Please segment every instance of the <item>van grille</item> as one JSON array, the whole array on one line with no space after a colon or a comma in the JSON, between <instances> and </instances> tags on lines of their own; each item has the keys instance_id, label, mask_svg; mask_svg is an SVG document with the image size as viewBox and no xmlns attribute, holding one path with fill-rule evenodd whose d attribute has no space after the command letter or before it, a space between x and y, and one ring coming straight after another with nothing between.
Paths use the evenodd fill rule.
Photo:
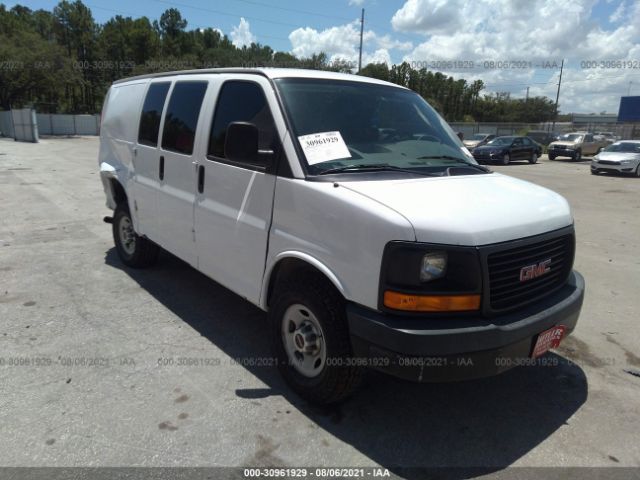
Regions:
<instances>
[{"instance_id":1,"label":"van grille","mask_svg":"<svg viewBox=\"0 0 640 480\"><path fill-rule=\"evenodd\" d=\"M574 236L570 234L499 251L488 255L487 260L489 279L489 301L491 310L496 311L510 310L536 300L552 292L564 284L572 268L574 252ZM550 259L547 272L529 280L521 281L521 270L525 267L533 265L537 266Z\"/></svg>"}]
</instances>

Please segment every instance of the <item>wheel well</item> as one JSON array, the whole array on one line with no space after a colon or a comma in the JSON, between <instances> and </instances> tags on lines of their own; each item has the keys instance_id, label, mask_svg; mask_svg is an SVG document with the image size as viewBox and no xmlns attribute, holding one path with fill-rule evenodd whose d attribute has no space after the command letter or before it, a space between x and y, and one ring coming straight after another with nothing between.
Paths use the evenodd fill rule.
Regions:
<instances>
[{"instance_id":1,"label":"wheel well","mask_svg":"<svg viewBox=\"0 0 640 480\"><path fill-rule=\"evenodd\" d=\"M127 196L125 191L123 187L120 182L115 179L110 180L112 195L116 205L127 202Z\"/></svg>"},{"instance_id":2,"label":"wheel well","mask_svg":"<svg viewBox=\"0 0 640 480\"><path fill-rule=\"evenodd\" d=\"M312 275L322 278L331 288L335 289L338 294L342 295L331 280L319 269L302 259L289 257L282 259L274 266L269 279L269 283L267 291L267 306L270 306L273 295L276 290L277 285L287 279L295 276Z\"/></svg>"}]
</instances>

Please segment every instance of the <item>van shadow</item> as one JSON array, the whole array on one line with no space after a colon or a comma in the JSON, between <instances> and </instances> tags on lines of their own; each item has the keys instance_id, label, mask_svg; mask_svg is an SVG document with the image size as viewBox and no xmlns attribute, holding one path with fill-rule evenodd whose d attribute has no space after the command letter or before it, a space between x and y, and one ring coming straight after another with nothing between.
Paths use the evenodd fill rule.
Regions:
<instances>
[{"instance_id":1,"label":"van shadow","mask_svg":"<svg viewBox=\"0 0 640 480\"><path fill-rule=\"evenodd\" d=\"M588 389L587 380L582 370L562 357L550 353L544 359L557 365L553 367L521 367L492 378L459 383L419 384L402 381L373 371L364 388L342 405L326 408L313 407L288 390L275 368L247 366L248 370L269 388L235 390L238 397L252 399L281 395L311 420L340 440L351 445L374 462L403 478L424 478L435 474L437 478L467 478L503 469L523 456L564 425L586 400ZM105 264L122 270L166 307L232 358L270 357L269 338L265 313L176 258L163 252L159 266L146 270L134 270L123 266L113 248L106 253Z\"/></svg>"}]
</instances>

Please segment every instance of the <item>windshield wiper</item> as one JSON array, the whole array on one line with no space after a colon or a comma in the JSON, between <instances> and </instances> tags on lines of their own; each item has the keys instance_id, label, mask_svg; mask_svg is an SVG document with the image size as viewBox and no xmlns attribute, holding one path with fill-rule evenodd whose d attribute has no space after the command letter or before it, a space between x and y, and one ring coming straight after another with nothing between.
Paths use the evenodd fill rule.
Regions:
<instances>
[{"instance_id":1,"label":"windshield wiper","mask_svg":"<svg viewBox=\"0 0 640 480\"><path fill-rule=\"evenodd\" d=\"M349 165L337 167L322 171L317 175L323 175L337 173L365 172L372 171L392 171L408 173L426 176L442 176L439 174L431 173L408 169L387 164L357 164L355 165Z\"/></svg>"},{"instance_id":2,"label":"windshield wiper","mask_svg":"<svg viewBox=\"0 0 640 480\"><path fill-rule=\"evenodd\" d=\"M486 173L493 173L493 171L488 168L481 165L470 163L464 159L457 157L446 155L433 155L427 156L418 157L417 160L432 159L439 159L452 160L469 167L482 171Z\"/></svg>"}]
</instances>

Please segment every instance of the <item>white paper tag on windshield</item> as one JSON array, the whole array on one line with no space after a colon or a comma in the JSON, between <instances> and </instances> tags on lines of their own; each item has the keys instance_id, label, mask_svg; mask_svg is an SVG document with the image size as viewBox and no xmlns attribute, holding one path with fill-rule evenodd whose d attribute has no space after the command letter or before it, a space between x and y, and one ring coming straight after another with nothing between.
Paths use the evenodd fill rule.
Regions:
<instances>
[{"instance_id":1,"label":"white paper tag on windshield","mask_svg":"<svg viewBox=\"0 0 640 480\"><path fill-rule=\"evenodd\" d=\"M344 158L351 158L349 151L339 131L325 132L311 134L297 137L310 166L321 162Z\"/></svg>"}]
</instances>

